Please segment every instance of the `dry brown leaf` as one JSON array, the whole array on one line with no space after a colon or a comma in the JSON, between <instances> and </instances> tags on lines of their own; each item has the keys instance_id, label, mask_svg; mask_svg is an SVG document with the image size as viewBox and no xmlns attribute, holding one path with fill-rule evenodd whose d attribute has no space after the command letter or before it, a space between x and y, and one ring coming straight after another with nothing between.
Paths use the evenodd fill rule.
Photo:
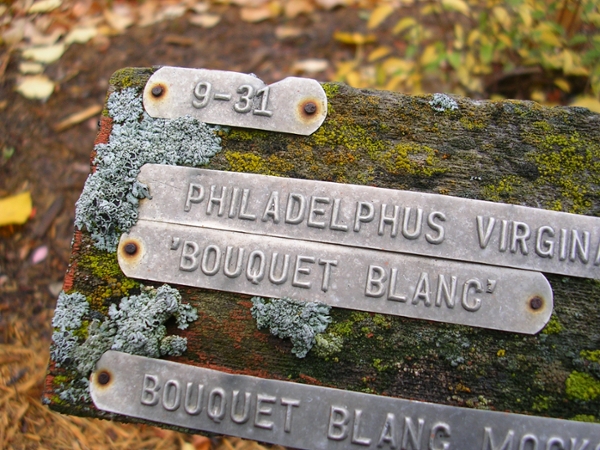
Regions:
<instances>
[{"instance_id":1,"label":"dry brown leaf","mask_svg":"<svg viewBox=\"0 0 600 450\"><path fill-rule=\"evenodd\" d=\"M295 38L301 36L304 32L303 28L288 26L279 26L275 28L275 34L276 38L281 40L289 38Z\"/></svg>"},{"instance_id":2,"label":"dry brown leaf","mask_svg":"<svg viewBox=\"0 0 600 450\"><path fill-rule=\"evenodd\" d=\"M215 26L220 22L222 16L215 14L198 14L190 17L189 21L191 24L205 28L211 28Z\"/></svg>"},{"instance_id":3,"label":"dry brown leaf","mask_svg":"<svg viewBox=\"0 0 600 450\"><path fill-rule=\"evenodd\" d=\"M205 2L198 2L200 3L196 3L191 6L191 10L198 14L206 13L207 12L209 8L209 4Z\"/></svg>"},{"instance_id":4,"label":"dry brown leaf","mask_svg":"<svg viewBox=\"0 0 600 450\"><path fill-rule=\"evenodd\" d=\"M53 127L54 131L59 132L63 131L71 127L99 114L102 110L103 106L99 104L97 105L93 105L75 113L70 115L55 125Z\"/></svg>"},{"instance_id":5,"label":"dry brown leaf","mask_svg":"<svg viewBox=\"0 0 600 450\"><path fill-rule=\"evenodd\" d=\"M290 18L294 18L301 14L309 14L313 12L315 8L313 3L308 0L290 0L284 3L284 13L286 17Z\"/></svg>"},{"instance_id":6,"label":"dry brown leaf","mask_svg":"<svg viewBox=\"0 0 600 450\"><path fill-rule=\"evenodd\" d=\"M14 19L11 23L10 28L2 33L2 40L10 46L15 45L22 41L24 37L25 29L26 24L28 23L26 19Z\"/></svg>"},{"instance_id":7,"label":"dry brown leaf","mask_svg":"<svg viewBox=\"0 0 600 450\"><path fill-rule=\"evenodd\" d=\"M245 7L241 8L240 12L240 16L242 20L246 22L255 23L263 21L278 16L280 12L280 7L278 3L272 2L258 7Z\"/></svg>"},{"instance_id":8,"label":"dry brown leaf","mask_svg":"<svg viewBox=\"0 0 600 450\"><path fill-rule=\"evenodd\" d=\"M45 64L50 64L58 60L63 54L66 49L65 43L58 44L40 47L34 47L23 50L22 56L27 59L28 59Z\"/></svg>"},{"instance_id":9,"label":"dry brown leaf","mask_svg":"<svg viewBox=\"0 0 600 450\"><path fill-rule=\"evenodd\" d=\"M118 32L122 32L133 24L134 20L131 14L131 10L123 5L118 5L112 10L108 9L104 10L104 16L109 26L114 30Z\"/></svg>"},{"instance_id":10,"label":"dry brown leaf","mask_svg":"<svg viewBox=\"0 0 600 450\"><path fill-rule=\"evenodd\" d=\"M67 31L63 28L56 28L49 34L45 34L41 32L37 28L32 26L33 27L25 27L25 38L28 38L30 45L35 46L48 46L56 44L60 38Z\"/></svg>"},{"instance_id":11,"label":"dry brown leaf","mask_svg":"<svg viewBox=\"0 0 600 450\"><path fill-rule=\"evenodd\" d=\"M328 68L329 62L325 59L305 59L307 60L296 61L291 68L292 72L297 73L305 72L306 73L316 73L324 71Z\"/></svg>"},{"instance_id":12,"label":"dry brown leaf","mask_svg":"<svg viewBox=\"0 0 600 450\"><path fill-rule=\"evenodd\" d=\"M180 17L184 15L187 9L188 8L184 5L178 4L173 4L175 5L170 5L163 9L163 17L168 20L173 19Z\"/></svg>"},{"instance_id":13,"label":"dry brown leaf","mask_svg":"<svg viewBox=\"0 0 600 450\"><path fill-rule=\"evenodd\" d=\"M44 13L49 12L57 8L62 4L62 0L41 0L36 2L31 5L28 10L28 14Z\"/></svg>"},{"instance_id":14,"label":"dry brown leaf","mask_svg":"<svg viewBox=\"0 0 600 450\"><path fill-rule=\"evenodd\" d=\"M330 10L335 8L339 6L345 6L349 4L350 4L350 0L316 0L316 4L327 10Z\"/></svg>"}]
</instances>

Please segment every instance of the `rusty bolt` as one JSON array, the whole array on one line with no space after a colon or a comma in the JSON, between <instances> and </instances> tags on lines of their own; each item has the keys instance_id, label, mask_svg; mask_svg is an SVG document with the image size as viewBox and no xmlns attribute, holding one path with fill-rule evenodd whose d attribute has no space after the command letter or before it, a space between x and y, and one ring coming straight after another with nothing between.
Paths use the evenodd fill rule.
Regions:
<instances>
[{"instance_id":1,"label":"rusty bolt","mask_svg":"<svg viewBox=\"0 0 600 450\"><path fill-rule=\"evenodd\" d=\"M130 242L126 244L125 243L124 249L125 253L126 253L129 255L133 255L137 252L138 248L136 244L131 242Z\"/></svg>"},{"instance_id":2,"label":"rusty bolt","mask_svg":"<svg viewBox=\"0 0 600 450\"><path fill-rule=\"evenodd\" d=\"M538 296L536 296L530 299L530 305L531 309L536 310L540 309L543 305L543 299Z\"/></svg>"},{"instance_id":3,"label":"rusty bolt","mask_svg":"<svg viewBox=\"0 0 600 450\"><path fill-rule=\"evenodd\" d=\"M105 385L109 383L111 378L111 377L109 373L105 371L103 371L98 374L98 383L102 385Z\"/></svg>"},{"instance_id":4,"label":"rusty bolt","mask_svg":"<svg viewBox=\"0 0 600 450\"><path fill-rule=\"evenodd\" d=\"M164 92L164 90L162 86L158 85L152 88L151 92L154 97L160 97Z\"/></svg>"},{"instance_id":5,"label":"rusty bolt","mask_svg":"<svg viewBox=\"0 0 600 450\"><path fill-rule=\"evenodd\" d=\"M309 102L304 105L304 112L309 115L312 115L316 113L317 109L317 105L313 102Z\"/></svg>"}]
</instances>

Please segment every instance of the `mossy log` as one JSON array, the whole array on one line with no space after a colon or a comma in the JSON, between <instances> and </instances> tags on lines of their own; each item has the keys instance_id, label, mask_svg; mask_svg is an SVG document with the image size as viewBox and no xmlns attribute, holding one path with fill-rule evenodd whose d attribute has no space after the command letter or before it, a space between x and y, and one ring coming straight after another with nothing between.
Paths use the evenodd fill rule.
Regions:
<instances>
[{"instance_id":1,"label":"mossy log","mask_svg":"<svg viewBox=\"0 0 600 450\"><path fill-rule=\"evenodd\" d=\"M174 361L231 372L444 404L578 420L600 421L600 281L547 274L554 293L554 315L543 331L533 336L333 308L332 321L323 337L330 345L318 345L303 359L291 354L292 344L257 328L250 312L250 296L178 286L184 301L196 307L200 318L183 332L170 325L168 331L188 338L188 350ZM309 137L236 128L221 131L222 149L210 162L207 168L366 185L517 204L600 217L600 116L584 108L546 107L527 101L477 101L455 96L414 96L382 91L354 89L342 84L324 83L328 99L328 115L321 128ZM116 254L96 250L86 229L75 233L71 260L64 287L65 292L82 292L91 304L91 313L83 322L80 339L87 337L86 327L93 316L105 315L110 305L139 292L139 282L125 278L118 266ZM78 376L68 364L58 367L51 360L45 398L53 409L70 414L107 417L88 402L67 400L56 394ZM109 93L130 87L142 90L153 69L123 69L112 77ZM111 120L106 109L97 142L106 142L111 131Z\"/></svg>"}]
</instances>

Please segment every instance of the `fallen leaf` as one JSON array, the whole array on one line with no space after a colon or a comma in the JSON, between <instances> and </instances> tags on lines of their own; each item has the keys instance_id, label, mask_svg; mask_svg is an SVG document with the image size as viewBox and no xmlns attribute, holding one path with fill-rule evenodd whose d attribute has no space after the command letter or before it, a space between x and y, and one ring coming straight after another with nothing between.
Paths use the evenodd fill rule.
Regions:
<instances>
[{"instance_id":1,"label":"fallen leaf","mask_svg":"<svg viewBox=\"0 0 600 450\"><path fill-rule=\"evenodd\" d=\"M445 10L456 11L468 15L470 10L468 4L463 0L440 0Z\"/></svg>"},{"instance_id":2,"label":"fallen leaf","mask_svg":"<svg viewBox=\"0 0 600 450\"><path fill-rule=\"evenodd\" d=\"M554 84L560 89L564 92L569 93L571 89L571 87L568 81L563 78L558 78L554 80Z\"/></svg>"},{"instance_id":3,"label":"fallen leaf","mask_svg":"<svg viewBox=\"0 0 600 450\"><path fill-rule=\"evenodd\" d=\"M48 285L48 290L50 293L54 298L58 297L58 296L62 290L63 284L61 281L56 281L58 282L53 282Z\"/></svg>"},{"instance_id":4,"label":"fallen leaf","mask_svg":"<svg viewBox=\"0 0 600 450\"><path fill-rule=\"evenodd\" d=\"M297 27L288 26L282 25L284 26L277 26L275 29L275 34L276 38L281 40L289 38L295 38L301 36L304 32L303 28Z\"/></svg>"},{"instance_id":5,"label":"fallen leaf","mask_svg":"<svg viewBox=\"0 0 600 450\"><path fill-rule=\"evenodd\" d=\"M15 90L25 97L29 99L46 100L53 92L56 84L45 75L33 75L31 76L25 76L19 81Z\"/></svg>"},{"instance_id":6,"label":"fallen leaf","mask_svg":"<svg viewBox=\"0 0 600 450\"><path fill-rule=\"evenodd\" d=\"M37 47L29 48L23 51L22 55L25 59L29 59L38 62L46 64L50 64L58 60L63 54L66 49L65 44L61 43L60 44L50 45L51 46Z\"/></svg>"},{"instance_id":7,"label":"fallen leaf","mask_svg":"<svg viewBox=\"0 0 600 450\"><path fill-rule=\"evenodd\" d=\"M190 17L189 22L194 25L203 27L204 28L211 28L217 25L221 21L221 16L216 14L197 14Z\"/></svg>"},{"instance_id":8,"label":"fallen leaf","mask_svg":"<svg viewBox=\"0 0 600 450\"><path fill-rule=\"evenodd\" d=\"M593 112L600 113L600 101L596 98L589 96L580 97L575 100L570 106L583 107L588 109Z\"/></svg>"},{"instance_id":9,"label":"fallen leaf","mask_svg":"<svg viewBox=\"0 0 600 450\"><path fill-rule=\"evenodd\" d=\"M328 68L329 64L326 59L305 59L307 60L296 61L293 65L291 71L297 73L302 72L315 73L324 71Z\"/></svg>"},{"instance_id":10,"label":"fallen leaf","mask_svg":"<svg viewBox=\"0 0 600 450\"><path fill-rule=\"evenodd\" d=\"M62 4L62 0L42 0L32 4L28 10L28 14L45 13L53 10L57 8Z\"/></svg>"},{"instance_id":11,"label":"fallen leaf","mask_svg":"<svg viewBox=\"0 0 600 450\"><path fill-rule=\"evenodd\" d=\"M163 14L164 18L168 20L174 19L180 17L184 15L187 9L185 5L171 5L165 8L164 7Z\"/></svg>"},{"instance_id":12,"label":"fallen leaf","mask_svg":"<svg viewBox=\"0 0 600 450\"><path fill-rule=\"evenodd\" d=\"M316 0L316 4L324 8L325 9L330 10L335 8L339 6L344 6L349 4L351 2L348 0Z\"/></svg>"},{"instance_id":13,"label":"fallen leaf","mask_svg":"<svg viewBox=\"0 0 600 450\"><path fill-rule=\"evenodd\" d=\"M65 38L65 44L69 45L75 43L83 44L87 42L93 38L97 35L97 29L94 27L81 27L72 29Z\"/></svg>"},{"instance_id":14,"label":"fallen leaf","mask_svg":"<svg viewBox=\"0 0 600 450\"><path fill-rule=\"evenodd\" d=\"M315 8L313 4L307 0L290 0L284 3L284 12L286 17L290 18L294 18L301 14L309 14L313 12Z\"/></svg>"},{"instance_id":15,"label":"fallen leaf","mask_svg":"<svg viewBox=\"0 0 600 450\"><path fill-rule=\"evenodd\" d=\"M32 199L29 191L16 195L0 199L0 226L12 224L22 224L26 222L32 211Z\"/></svg>"},{"instance_id":16,"label":"fallen leaf","mask_svg":"<svg viewBox=\"0 0 600 450\"><path fill-rule=\"evenodd\" d=\"M49 253L49 248L45 245L43 245L33 250L31 257L31 263L35 265L40 263L44 261L47 257Z\"/></svg>"},{"instance_id":17,"label":"fallen leaf","mask_svg":"<svg viewBox=\"0 0 600 450\"><path fill-rule=\"evenodd\" d=\"M357 45L363 45L368 43L372 43L376 41L376 36L373 34L369 34L365 35L357 32L352 33L348 32L334 32L334 39L338 41L346 44Z\"/></svg>"},{"instance_id":18,"label":"fallen leaf","mask_svg":"<svg viewBox=\"0 0 600 450\"><path fill-rule=\"evenodd\" d=\"M263 21L278 16L280 12L280 7L278 3L273 2L266 4L259 7L245 7L241 8L240 12L240 16L242 20L246 22L255 23Z\"/></svg>"},{"instance_id":19,"label":"fallen leaf","mask_svg":"<svg viewBox=\"0 0 600 450\"><path fill-rule=\"evenodd\" d=\"M392 5L388 4L382 4L374 9L369 18L367 24L367 28L370 30L374 29L380 25L384 21L385 21L394 10L395 9Z\"/></svg>"},{"instance_id":20,"label":"fallen leaf","mask_svg":"<svg viewBox=\"0 0 600 450\"><path fill-rule=\"evenodd\" d=\"M116 31L122 32L134 23L134 19L131 15L131 11L127 7L123 7L123 4L121 7L110 10L108 9L104 10L104 16L109 26Z\"/></svg>"},{"instance_id":21,"label":"fallen leaf","mask_svg":"<svg viewBox=\"0 0 600 450\"><path fill-rule=\"evenodd\" d=\"M195 13L200 14L207 12L209 8L209 4L204 2L200 2L193 5L191 8Z\"/></svg>"},{"instance_id":22,"label":"fallen leaf","mask_svg":"<svg viewBox=\"0 0 600 450\"><path fill-rule=\"evenodd\" d=\"M411 17L404 17L396 24L392 31L393 34L397 34L413 26L417 23L415 19Z\"/></svg>"},{"instance_id":23,"label":"fallen leaf","mask_svg":"<svg viewBox=\"0 0 600 450\"><path fill-rule=\"evenodd\" d=\"M11 27L7 30L2 33L2 39L4 43L10 46L17 44L22 41L25 32L25 28L27 21L26 19L13 19L11 22Z\"/></svg>"},{"instance_id":24,"label":"fallen leaf","mask_svg":"<svg viewBox=\"0 0 600 450\"><path fill-rule=\"evenodd\" d=\"M380 46L370 53L368 59L369 62L373 62L377 60L390 54L391 52L391 48L387 46Z\"/></svg>"},{"instance_id":25,"label":"fallen leaf","mask_svg":"<svg viewBox=\"0 0 600 450\"><path fill-rule=\"evenodd\" d=\"M34 62L28 62L24 61L26 62L20 62L19 67L19 72L22 74L39 74L43 72L44 71L44 67L42 64Z\"/></svg>"}]
</instances>

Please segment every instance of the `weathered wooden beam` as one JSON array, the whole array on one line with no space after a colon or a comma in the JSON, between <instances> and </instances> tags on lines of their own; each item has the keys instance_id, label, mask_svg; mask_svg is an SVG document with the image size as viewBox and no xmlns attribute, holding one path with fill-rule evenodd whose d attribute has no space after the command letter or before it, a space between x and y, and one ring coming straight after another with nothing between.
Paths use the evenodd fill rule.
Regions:
<instances>
[{"instance_id":1,"label":"weathered wooden beam","mask_svg":"<svg viewBox=\"0 0 600 450\"><path fill-rule=\"evenodd\" d=\"M292 344L256 327L249 296L176 285L185 302L197 308L199 318L184 331L167 321L167 332L188 338L187 351L171 360L229 372L451 405L585 421L600 421L600 282L594 280L547 274L554 293L554 314L543 331L533 336L333 308L331 325L304 359L291 353ZM212 169L366 185L523 205L600 217L600 116L583 108L545 107L531 101L474 101L463 97L440 95L411 96L391 92L354 89L339 83L323 83L329 104L327 119L313 135L303 136L235 128L219 130L221 149L205 167ZM93 366L94 346L106 337L90 325L101 323L124 297L140 294L140 281L126 278L118 266L116 253L97 249L88 229L75 232L71 259L64 285L65 294L81 293L89 304L74 332L63 333L62 346L55 344L44 398L53 409L70 414L109 417L96 409L86 395L86 380ZM140 94L153 69L123 69L112 76L108 95L130 88ZM112 138L114 117L105 109L96 144L105 144ZM88 345L74 358L60 353ZM83 354L90 358L91 365L79 365ZM159 287L161 283L141 282L145 285Z\"/></svg>"}]
</instances>

